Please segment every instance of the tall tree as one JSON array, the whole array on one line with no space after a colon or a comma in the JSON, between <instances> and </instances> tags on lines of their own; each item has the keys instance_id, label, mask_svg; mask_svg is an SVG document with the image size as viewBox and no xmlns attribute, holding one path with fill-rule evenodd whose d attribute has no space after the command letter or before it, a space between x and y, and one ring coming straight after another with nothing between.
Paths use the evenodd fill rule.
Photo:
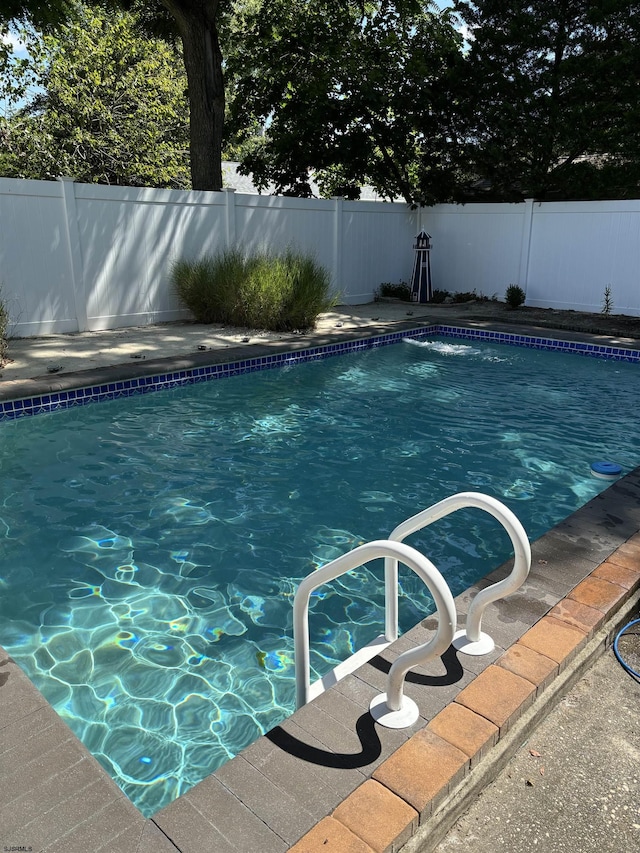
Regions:
<instances>
[{"instance_id":1,"label":"tall tree","mask_svg":"<svg viewBox=\"0 0 640 853\"><path fill-rule=\"evenodd\" d=\"M221 152L225 105L222 52L221 54L218 30L221 5L228 0L143 0L150 18L157 17L157 13L168 12L179 34L183 49L182 54L188 82L188 97L190 109L190 149L192 185L194 189L209 190L220 190L222 186ZM6 4L0 11L0 21L25 20L39 26L45 23L55 25L73 15L74 0L5 0ZM135 0L104 0L105 5L111 2L130 9Z\"/></svg>"},{"instance_id":2,"label":"tall tree","mask_svg":"<svg viewBox=\"0 0 640 853\"><path fill-rule=\"evenodd\" d=\"M252 126L248 118L265 126L264 134L243 158L242 169L252 173L259 187L274 182L278 191L298 195L308 195L311 168L324 193L357 196L361 183L371 184L386 198L402 197L409 203L431 203L452 197L457 169L451 88L455 78L453 71L460 60L460 39L449 14L405 0L344 0L273 0L268 5L248 6L242 16L243 37L228 46L228 77L232 96L230 129L242 136L243 128Z\"/></svg>"},{"instance_id":3,"label":"tall tree","mask_svg":"<svg viewBox=\"0 0 640 853\"><path fill-rule=\"evenodd\" d=\"M182 42L184 62L187 76L190 113L190 145L192 185L194 189L207 190L221 190L223 185L221 159L222 139L225 111L225 93L223 73L223 62L218 29L220 6L219 0L161 0L162 5L174 19Z\"/></svg>"},{"instance_id":4,"label":"tall tree","mask_svg":"<svg viewBox=\"0 0 640 853\"><path fill-rule=\"evenodd\" d=\"M477 178L483 179L492 197L512 201L530 195L539 198L580 198L637 195L640 185L640 103L637 96L640 80L640 4L631 0L517 0L460 0L456 8L472 34L463 73L463 96L460 102L461 133L466 139L466 154Z\"/></svg>"},{"instance_id":5,"label":"tall tree","mask_svg":"<svg viewBox=\"0 0 640 853\"><path fill-rule=\"evenodd\" d=\"M0 133L3 141L0 170L3 175L47 179L62 174L72 174L78 181L150 186L188 187L188 113L185 97L186 82L178 54L164 41L147 37L139 31L136 14L77 5L74 20L59 26L54 34L40 34L33 29L24 32L29 54L27 59L13 61L12 73L3 74L0 90L8 98L28 101L11 116L0 121Z\"/></svg>"}]
</instances>

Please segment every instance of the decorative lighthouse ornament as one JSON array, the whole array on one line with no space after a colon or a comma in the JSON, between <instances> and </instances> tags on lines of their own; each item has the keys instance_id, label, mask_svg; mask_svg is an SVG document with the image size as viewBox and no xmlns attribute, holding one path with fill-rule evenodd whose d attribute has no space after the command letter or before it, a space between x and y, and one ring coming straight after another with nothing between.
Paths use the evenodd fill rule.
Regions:
<instances>
[{"instance_id":1,"label":"decorative lighthouse ornament","mask_svg":"<svg viewBox=\"0 0 640 853\"><path fill-rule=\"evenodd\" d=\"M411 289L411 298L413 302L426 303L432 300L432 289L430 263L431 237L423 229L416 238L416 242L414 248L416 252L413 271Z\"/></svg>"}]
</instances>

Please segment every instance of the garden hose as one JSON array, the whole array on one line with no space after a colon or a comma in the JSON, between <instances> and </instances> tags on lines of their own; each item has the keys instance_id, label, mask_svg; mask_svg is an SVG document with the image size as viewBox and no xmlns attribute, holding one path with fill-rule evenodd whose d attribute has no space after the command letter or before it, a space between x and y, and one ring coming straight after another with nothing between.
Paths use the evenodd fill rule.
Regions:
<instances>
[{"instance_id":1,"label":"garden hose","mask_svg":"<svg viewBox=\"0 0 640 853\"><path fill-rule=\"evenodd\" d=\"M627 672L636 678L640 680L640 673L631 667L623 658L619 650L618 645L619 640L624 633L630 628L635 625L640 624L640 618L636 618L628 623L618 631L613 644L614 653L618 661Z\"/></svg>"}]
</instances>

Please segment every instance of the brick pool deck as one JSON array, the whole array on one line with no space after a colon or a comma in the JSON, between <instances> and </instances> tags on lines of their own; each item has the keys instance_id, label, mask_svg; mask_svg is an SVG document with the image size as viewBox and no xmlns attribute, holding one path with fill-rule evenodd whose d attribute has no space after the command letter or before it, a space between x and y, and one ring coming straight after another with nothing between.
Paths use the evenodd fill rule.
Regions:
<instances>
[{"instance_id":1,"label":"brick pool deck","mask_svg":"<svg viewBox=\"0 0 640 853\"><path fill-rule=\"evenodd\" d=\"M611 642L617 627L636 611L640 597L640 467L617 482L532 544L532 570L526 583L513 595L488 607L482 627L497 642L493 653L476 659L449 649L441 659L408 673L404 690L419 706L421 718L407 730L387 730L375 724L368 713L369 700L386 689L386 673L397 655L431 636L435 620L424 620L380 655L296 713L149 820L145 820L6 653L0 651L0 842L5 848L76 853L152 853L180 850L184 853L389 853L431 851L474 796L495 776L531 730ZM456 599L460 627L474 592L508 573L507 563Z\"/></svg>"}]
</instances>

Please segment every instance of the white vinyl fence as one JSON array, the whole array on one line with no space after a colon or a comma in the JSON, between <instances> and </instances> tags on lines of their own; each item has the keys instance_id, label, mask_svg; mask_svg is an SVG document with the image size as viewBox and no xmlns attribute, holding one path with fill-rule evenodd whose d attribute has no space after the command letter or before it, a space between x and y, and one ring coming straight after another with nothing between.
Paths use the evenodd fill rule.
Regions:
<instances>
[{"instance_id":1,"label":"white vinyl fence","mask_svg":"<svg viewBox=\"0 0 640 853\"><path fill-rule=\"evenodd\" d=\"M309 251L331 272L333 286L345 304L361 304L370 301L379 283L410 275L414 239L420 215L401 205L236 194L232 189L220 193L194 192L77 184L68 178L53 182L0 179L0 284L11 318L10 334L20 336L105 329L186 319L189 315L172 292L169 275L172 262L180 257L196 258L236 244L248 250L260 248L283 249L289 247Z\"/></svg>"},{"instance_id":2,"label":"white vinyl fence","mask_svg":"<svg viewBox=\"0 0 640 853\"><path fill-rule=\"evenodd\" d=\"M615 312L640 315L640 201L600 202L443 205L414 212L405 204L288 198L239 194L231 190L213 193L75 184L70 178L49 182L1 178L0 183L0 286L11 317L10 335L21 336L104 329L185 319L189 316L170 289L169 273L172 261L182 257L197 258L226 247L283 249L289 247L309 251L331 272L333 286L345 304L368 303L381 283L411 280L414 237L422 227L431 234L434 247L431 254L434 288L502 296L511 282L526 289L528 305L600 312L605 286L610 285Z\"/></svg>"},{"instance_id":3,"label":"white vinyl fence","mask_svg":"<svg viewBox=\"0 0 640 853\"><path fill-rule=\"evenodd\" d=\"M477 293L502 298L509 284L519 284L526 291L526 305L591 312L601 312L605 288L610 285L614 312L640 317L640 200L572 202L536 202L529 200L520 204L491 204L441 205L423 211L422 225L432 235L434 246L432 253L433 286L455 292L476 289Z\"/></svg>"}]
</instances>

